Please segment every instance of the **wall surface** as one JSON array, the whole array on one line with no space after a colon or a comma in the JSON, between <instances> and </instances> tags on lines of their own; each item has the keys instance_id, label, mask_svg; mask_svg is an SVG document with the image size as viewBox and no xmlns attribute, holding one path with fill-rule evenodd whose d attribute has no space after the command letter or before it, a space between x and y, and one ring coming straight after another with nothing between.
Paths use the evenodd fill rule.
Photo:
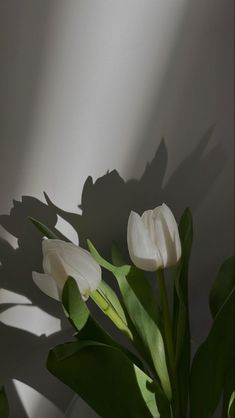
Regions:
<instances>
[{"instance_id":1,"label":"wall surface","mask_svg":"<svg viewBox=\"0 0 235 418\"><path fill-rule=\"evenodd\" d=\"M57 226L73 240L77 240L75 232L66 221L73 219L66 212L76 212L80 244L89 236L105 254L113 237L124 243L127 217L131 208L139 211L166 202L174 211L178 219L186 205L191 207L194 216L195 232L190 281L191 318L194 348L206 336L210 324L207 297L210 286L221 262L233 252L233 0L174 0L124 0L41 0L0 0L1 53L0 58L1 158L0 167L0 305L0 378L6 385L14 418L60 418L74 394L45 371L45 361L50 347L71 337L71 330L64 319L59 304L48 299L32 284L31 270L41 271L41 239L27 220L28 215L37 217L51 226L56 224L56 210L52 204L46 205L43 190L47 193L52 202L66 211L61 212ZM80 401L80 416L89 418L96 416Z\"/></svg>"}]
</instances>

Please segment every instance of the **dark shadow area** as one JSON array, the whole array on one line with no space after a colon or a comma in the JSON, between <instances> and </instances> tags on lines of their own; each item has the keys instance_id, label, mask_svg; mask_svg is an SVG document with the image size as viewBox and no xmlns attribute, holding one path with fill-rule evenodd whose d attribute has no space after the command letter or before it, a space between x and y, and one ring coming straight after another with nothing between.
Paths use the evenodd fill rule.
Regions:
<instances>
[{"instance_id":1,"label":"dark shadow area","mask_svg":"<svg viewBox=\"0 0 235 418\"><path fill-rule=\"evenodd\" d=\"M56 335L38 337L26 331L0 324L1 344L0 366L1 374L1 381L6 382L11 397L10 401L15 411L20 411L20 402L10 380L15 378L34 388L60 407L60 400L57 396L56 389L61 384L52 377L48 377L48 373L45 368L46 357L50 347L72 336L72 331L64 320L60 304L46 297L39 291L32 281L31 275L33 270L42 271L41 241L42 237L26 217L31 216L38 219L54 231L58 215L71 224L78 233L80 245L86 248L86 239L90 238L105 257L110 257L110 249L112 240L117 240L126 252L126 226L130 211L134 210L140 213L148 208L152 208L165 202L170 206L178 219L186 205L194 211L201 204L212 188L214 183L221 172L226 162L221 146L216 146L207 153L207 148L210 142L213 129L209 129L188 158L180 164L163 188L162 182L167 168L167 149L164 141L162 141L152 161L148 163L142 177L138 180L124 181L116 170L109 172L94 182L89 176L84 185L80 207L83 214L70 213L56 207L46 195L47 205L33 197L23 196L21 202L14 201L14 205L9 215L0 215L0 225L17 239L19 248L14 250L4 239L0 243L0 279L1 287L25 296L32 301L32 305L40 307L44 311L62 320L62 332ZM71 397L71 392L64 386L65 396ZM175 199L179 190L181 190L181 199ZM47 373L47 386L43 379ZM25 416L17 412L17 418Z\"/></svg>"},{"instance_id":2,"label":"dark shadow area","mask_svg":"<svg viewBox=\"0 0 235 418\"><path fill-rule=\"evenodd\" d=\"M171 207L177 218L181 215L184 209L189 206L193 212L201 204L210 191L217 177L227 162L221 144L206 152L212 136L213 128L209 128L192 153L178 167L163 187L163 181L167 167L167 151L165 142L162 140L151 163L147 164L145 171L139 180L129 180L125 182L115 169L93 182L92 178L88 177L84 185L80 207L82 215L64 211L53 204L47 195L45 195L48 205L58 215L71 224L78 233L80 245L86 248L86 241L88 237L105 256L110 256L110 248L112 240L116 240L126 249L126 230L128 217L131 210L141 213L148 208L152 208L164 202Z\"/></svg>"}]
</instances>

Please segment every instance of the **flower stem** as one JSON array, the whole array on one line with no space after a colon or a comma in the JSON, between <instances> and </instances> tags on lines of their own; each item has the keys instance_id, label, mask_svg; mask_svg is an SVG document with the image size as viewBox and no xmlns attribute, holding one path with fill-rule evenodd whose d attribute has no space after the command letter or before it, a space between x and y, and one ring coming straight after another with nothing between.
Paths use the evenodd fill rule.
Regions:
<instances>
[{"instance_id":1,"label":"flower stem","mask_svg":"<svg viewBox=\"0 0 235 418\"><path fill-rule=\"evenodd\" d=\"M157 278L162 309L163 315L164 337L169 364L171 380L173 392L173 404L174 418L181 418L180 412L179 397L178 385L177 378L177 373L176 369L174 352L173 337L171 319L170 310L168 300L166 287L165 282L164 272L161 268L157 272Z\"/></svg>"},{"instance_id":2,"label":"flower stem","mask_svg":"<svg viewBox=\"0 0 235 418\"><path fill-rule=\"evenodd\" d=\"M90 296L99 308L103 311L105 315L109 317L119 330L121 330L132 342L134 338L130 330L120 317L117 312L114 308L99 290L98 288L97 290L91 293Z\"/></svg>"},{"instance_id":3,"label":"flower stem","mask_svg":"<svg viewBox=\"0 0 235 418\"><path fill-rule=\"evenodd\" d=\"M164 272L161 268L157 272L157 277L161 304L163 313L164 333L166 346L169 359L169 362L172 369L174 368L174 352L173 343L172 332L171 319L169 306L166 288L165 283Z\"/></svg>"}]
</instances>

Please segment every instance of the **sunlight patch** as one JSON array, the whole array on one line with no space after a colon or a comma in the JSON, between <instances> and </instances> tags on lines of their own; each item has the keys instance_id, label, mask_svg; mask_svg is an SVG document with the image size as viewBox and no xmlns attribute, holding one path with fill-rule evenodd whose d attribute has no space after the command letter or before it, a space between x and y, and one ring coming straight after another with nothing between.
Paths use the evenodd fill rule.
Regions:
<instances>
[{"instance_id":1,"label":"sunlight patch","mask_svg":"<svg viewBox=\"0 0 235 418\"><path fill-rule=\"evenodd\" d=\"M58 215L57 214L58 218L56 225L56 229L58 230L72 242L77 245L79 244L78 239L78 235L76 231L71 224L70 224Z\"/></svg>"},{"instance_id":2,"label":"sunlight patch","mask_svg":"<svg viewBox=\"0 0 235 418\"><path fill-rule=\"evenodd\" d=\"M0 304L31 304L32 302L26 297L17 293L13 292L3 288L0 288Z\"/></svg>"},{"instance_id":3,"label":"sunlight patch","mask_svg":"<svg viewBox=\"0 0 235 418\"><path fill-rule=\"evenodd\" d=\"M14 386L24 408L28 418L40 418L44 417L57 418L63 418L64 414L57 406L36 390L24 383L15 379L13 379Z\"/></svg>"},{"instance_id":4,"label":"sunlight patch","mask_svg":"<svg viewBox=\"0 0 235 418\"><path fill-rule=\"evenodd\" d=\"M3 227L0 224L0 237L9 243L13 249L17 249L19 248L18 243L18 239L15 237L10 233Z\"/></svg>"},{"instance_id":5,"label":"sunlight patch","mask_svg":"<svg viewBox=\"0 0 235 418\"><path fill-rule=\"evenodd\" d=\"M38 336L44 335L48 336L52 334L61 330L61 322L59 319L52 316L35 306L27 306L17 305L5 310L5 311L0 314L0 322L1 322L8 326L24 330Z\"/></svg>"}]
</instances>

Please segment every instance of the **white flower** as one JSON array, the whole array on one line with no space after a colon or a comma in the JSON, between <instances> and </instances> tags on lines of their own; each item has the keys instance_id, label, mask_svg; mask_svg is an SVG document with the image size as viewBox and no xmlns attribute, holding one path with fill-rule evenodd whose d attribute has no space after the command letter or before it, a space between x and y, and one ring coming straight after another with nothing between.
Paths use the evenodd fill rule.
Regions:
<instances>
[{"instance_id":1,"label":"white flower","mask_svg":"<svg viewBox=\"0 0 235 418\"><path fill-rule=\"evenodd\" d=\"M91 292L97 289L101 280L101 269L89 252L71 243L70 243L55 239L47 239L42 241L43 261L43 267L45 274L33 272L33 279L36 285L47 295L55 299L60 300L64 284L69 276L73 277L76 281L83 299L86 300Z\"/></svg>"},{"instance_id":2,"label":"white flower","mask_svg":"<svg viewBox=\"0 0 235 418\"><path fill-rule=\"evenodd\" d=\"M155 271L159 269L175 265L181 257L181 245L177 223L170 209L164 203L163 205L155 208L155 209L145 211L142 216L132 211L129 216L127 232L127 239L130 258L137 267L147 271Z\"/></svg>"}]
</instances>

